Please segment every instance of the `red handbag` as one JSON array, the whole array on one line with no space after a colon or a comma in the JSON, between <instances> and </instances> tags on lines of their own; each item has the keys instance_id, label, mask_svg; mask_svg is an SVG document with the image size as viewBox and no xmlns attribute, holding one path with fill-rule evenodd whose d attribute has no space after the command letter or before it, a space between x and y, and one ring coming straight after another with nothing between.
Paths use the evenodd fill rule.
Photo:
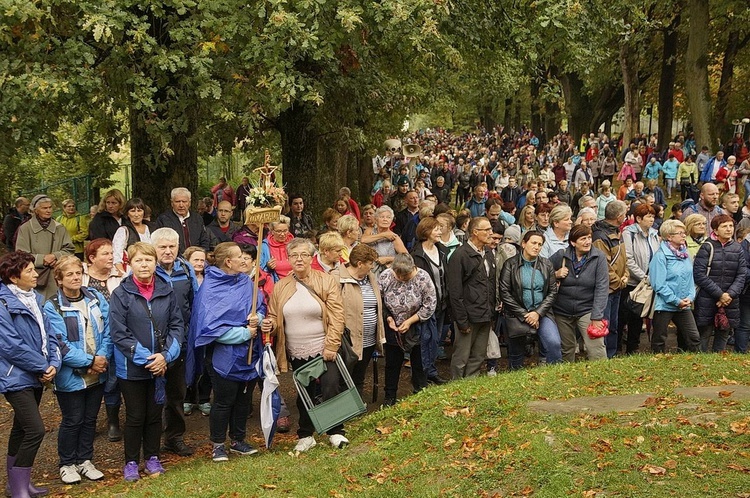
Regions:
<instances>
[{"instance_id":1,"label":"red handbag","mask_svg":"<svg viewBox=\"0 0 750 498\"><path fill-rule=\"evenodd\" d=\"M602 326L597 328L592 321L587 328L587 333L590 338L593 339L604 337L609 334L608 324L609 326L608 320L605 319L601 320Z\"/></svg>"}]
</instances>

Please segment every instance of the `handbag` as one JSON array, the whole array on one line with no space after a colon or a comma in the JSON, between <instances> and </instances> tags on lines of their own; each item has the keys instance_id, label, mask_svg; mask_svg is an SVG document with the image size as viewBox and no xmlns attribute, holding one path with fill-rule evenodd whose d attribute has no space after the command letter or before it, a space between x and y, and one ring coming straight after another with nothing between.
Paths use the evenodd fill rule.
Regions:
<instances>
[{"instance_id":1,"label":"handbag","mask_svg":"<svg viewBox=\"0 0 750 498\"><path fill-rule=\"evenodd\" d=\"M595 339L604 337L609 334L609 322L605 319L601 319L602 325L601 327L595 327L592 321L587 328L587 334L591 339Z\"/></svg>"},{"instance_id":2,"label":"handbag","mask_svg":"<svg viewBox=\"0 0 750 498\"><path fill-rule=\"evenodd\" d=\"M486 354L486 359L497 359L501 358L501 352L499 340L497 336L494 331L490 331L487 347Z\"/></svg>"},{"instance_id":3,"label":"handbag","mask_svg":"<svg viewBox=\"0 0 750 498\"><path fill-rule=\"evenodd\" d=\"M533 327L524 321L524 317L513 315L506 315L505 326L509 338L514 338L534 334L538 331Z\"/></svg>"},{"instance_id":4,"label":"handbag","mask_svg":"<svg viewBox=\"0 0 750 498\"><path fill-rule=\"evenodd\" d=\"M629 294L627 300L628 306L633 313L643 318L653 316L654 292L647 277L643 278L638 284Z\"/></svg>"}]
</instances>

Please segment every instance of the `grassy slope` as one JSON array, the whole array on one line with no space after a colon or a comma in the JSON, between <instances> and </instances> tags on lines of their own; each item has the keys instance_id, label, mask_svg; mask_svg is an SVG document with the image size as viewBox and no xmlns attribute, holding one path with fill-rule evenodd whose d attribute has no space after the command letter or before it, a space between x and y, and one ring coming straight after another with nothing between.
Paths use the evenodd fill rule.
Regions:
<instances>
[{"instance_id":1,"label":"grassy slope","mask_svg":"<svg viewBox=\"0 0 750 498\"><path fill-rule=\"evenodd\" d=\"M410 496L536 496L541 497L586 496L701 496L750 497L750 442L750 401L734 401L731 396L715 401L682 398L673 392L676 387L727 385L729 392L733 383L750 384L750 359L733 355L641 356L609 361L533 369L490 378L484 377L433 388L403 400L397 407L372 414L348 426L351 445L343 450L333 450L321 436L317 447L308 453L294 457L288 444L254 457L234 457L225 465L199 459L169 469L166 475L130 486L120 485L97 490L98 497L111 493L132 496L345 496L389 497ZM525 405L531 400L648 392L654 395L644 410L616 415L549 415L530 412ZM703 420L692 418L699 413L707 413ZM689 408L676 406L687 401Z\"/></svg>"}]
</instances>

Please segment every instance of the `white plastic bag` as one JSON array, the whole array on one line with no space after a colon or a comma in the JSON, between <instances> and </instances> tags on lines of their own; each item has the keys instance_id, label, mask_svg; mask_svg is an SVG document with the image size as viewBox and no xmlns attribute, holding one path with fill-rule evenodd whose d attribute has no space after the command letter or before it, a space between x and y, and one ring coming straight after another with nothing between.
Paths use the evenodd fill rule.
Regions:
<instances>
[{"instance_id":1,"label":"white plastic bag","mask_svg":"<svg viewBox=\"0 0 750 498\"><path fill-rule=\"evenodd\" d=\"M497 359L501 358L501 350L499 341L498 337L492 329L489 334L489 337L487 345L486 358L489 359Z\"/></svg>"}]
</instances>

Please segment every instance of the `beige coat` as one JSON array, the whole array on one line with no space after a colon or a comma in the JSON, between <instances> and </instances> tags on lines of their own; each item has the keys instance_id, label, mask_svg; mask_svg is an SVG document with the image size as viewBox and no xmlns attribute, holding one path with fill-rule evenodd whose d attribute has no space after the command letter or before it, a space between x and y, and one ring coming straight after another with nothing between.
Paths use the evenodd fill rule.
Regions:
<instances>
[{"instance_id":1,"label":"beige coat","mask_svg":"<svg viewBox=\"0 0 750 498\"><path fill-rule=\"evenodd\" d=\"M332 271L331 275L339 279L343 300L346 326L350 331L353 349L361 361L363 348L363 315L364 311L362 295L360 286L351 274L348 268L340 265L337 269ZM382 316L382 302L377 280L374 274L370 271L368 278L373 289L378 303L378 317L376 331L376 347L379 352L383 352L382 344L385 343L385 331Z\"/></svg>"},{"instance_id":2,"label":"beige coat","mask_svg":"<svg viewBox=\"0 0 750 498\"><path fill-rule=\"evenodd\" d=\"M58 289L52 273L52 269L47 269L43 263L44 256L48 254L54 254L58 261L64 256L74 254L75 248L68 232L64 226L53 219L47 229L42 228L35 215L30 220L19 227L16 242L16 250L31 253L35 259L35 266L40 275L40 281L36 289L47 298L52 297Z\"/></svg>"},{"instance_id":3,"label":"beige coat","mask_svg":"<svg viewBox=\"0 0 750 498\"><path fill-rule=\"evenodd\" d=\"M330 275L316 270L310 270L309 275L304 283L316 292L315 298L322 307L322 319L326 333L324 349L331 352L338 352L344 327L344 308L338 281ZM283 308L289 299L293 296L297 289L294 274L290 274L277 282L270 297L267 318L274 320L272 334L276 334L277 342L276 348L277 364L281 372L285 372L289 369L286 351Z\"/></svg>"}]
</instances>

